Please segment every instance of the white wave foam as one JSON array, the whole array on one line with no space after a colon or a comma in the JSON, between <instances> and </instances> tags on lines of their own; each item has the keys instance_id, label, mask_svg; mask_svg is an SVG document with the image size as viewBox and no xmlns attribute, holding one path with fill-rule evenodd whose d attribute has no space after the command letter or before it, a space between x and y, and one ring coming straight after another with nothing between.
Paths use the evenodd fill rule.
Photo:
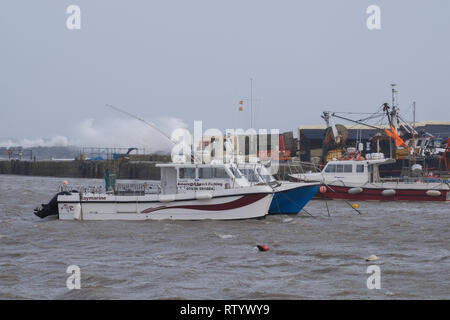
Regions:
<instances>
[{"instance_id":1,"label":"white wave foam","mask_svg":"<svg viewBox=\"0 0 450 320\"><path fill-rule=\"evenodd\" d=\"M17 139L19 140L9 139L4 141L0 141L0 147L8 147L6 148L17 146L21 146L25 148L40 147L64 147L69 145L69 141L67 137L63 136L56 136L49 139L40 138L34 139Z\"/></svg>"},{"instance_id":2,"label":"white wave foam","mask_svg":"<svg viewBox=\"0 0 450 320\"><path fill-rule=\"evenodd\" d=\"M87 119L75 125L73 129L75 137L71 139L65 136L60 135L47 139L43 138L27 139L6 139L0 142L0 147L8 147L21 146L25 148L40 147L58 147L75 146L115 148L122 147L137 147L145 150L146 153L161 151L169 153L173 145L164 135L139 120L133 119L113 118L100 120L92 119ZM189 127L181 119L175 118L156 118L155 123L156 127L168 136L176 129Z\"/></svg>"},{"instance_id":3,"label":"white wave foam","mask_svg":"<svg viewBox=\"0 0 450 320\"><path fill-rule=\"evenodd\" d=\"M220 234L215 232L215 235L222 239L230 239L235 237L234 235L228 234Z\"/></svg>"}]
</instances>

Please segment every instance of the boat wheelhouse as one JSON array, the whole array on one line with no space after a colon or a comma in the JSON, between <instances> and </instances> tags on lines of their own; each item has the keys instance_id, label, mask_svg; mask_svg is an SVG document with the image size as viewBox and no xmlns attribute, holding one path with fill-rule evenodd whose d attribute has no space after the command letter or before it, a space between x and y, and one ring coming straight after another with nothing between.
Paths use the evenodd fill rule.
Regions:
<instances>
[{"instance_id":1,"label":"boat wheelhouse","mask_svg":"<svg viewBox=\"0 0 450 320\"><path fill-rule=\"evenodd\" d=\"M164 193L180 193L204 191L212 191L229 189L246 187L250 187L251 183L242 174L234 163L226 163L214 162L210 164L178 163L157 164L161 169L161 187Z\"/></svg>"}]
</instances>

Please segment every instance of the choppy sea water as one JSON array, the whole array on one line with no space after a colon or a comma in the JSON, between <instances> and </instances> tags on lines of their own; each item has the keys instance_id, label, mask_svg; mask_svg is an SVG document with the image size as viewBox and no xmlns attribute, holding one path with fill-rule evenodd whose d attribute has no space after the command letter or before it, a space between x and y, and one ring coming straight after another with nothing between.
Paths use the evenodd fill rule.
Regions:
<instances>
[{"instance_id":1,"label":"choppy sea water","mask_svg":"<svg viewBox=\"0 0 450 320\"><path fill-rule=\"evenodd\" d=\"M13 176L0 175L0 299L264 299L450 299L450 203L395 203L359 202L361 216L343 201L329 201L330 218L323 201L311 201L305 208L313 217L304 212L297 215L279 215L244 221L156 221L134 222L104 221L62 221L52 218L41 219L33 215L33 208L51 199L62 179L58 178ZM65 284L69 275L66 271L69 265L78 265L81 271L81 289L69 290ZM380 267L381 289L367 289L367 269L371 264ZM102 184L101 180L67 179L72 184ZM268 245L270 251L258 252L256 244ZM379 260L366 262L365 258L371 255L379 256Z\"/></svg>"}]
</instances>

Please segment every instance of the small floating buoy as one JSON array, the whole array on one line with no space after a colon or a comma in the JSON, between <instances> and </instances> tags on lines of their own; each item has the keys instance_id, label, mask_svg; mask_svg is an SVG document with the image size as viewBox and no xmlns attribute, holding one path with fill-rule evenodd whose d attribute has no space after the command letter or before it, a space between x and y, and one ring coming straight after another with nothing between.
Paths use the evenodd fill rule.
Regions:
<instances>
[{"instance_id":1,"label":"small floating buoy","mask_svg":"<svg viewBox=\"0 0 450 320\"><path fill-rule=\"evenodd\" d=\"M63 181L62 182L63 185L67 185L68 183L69 182L65 180Z\"/></svg>"},{"instance_id":2,"label":"small floating buoy","mask_svg":"<svg viewBox=\"0 0 450 320\"><path fill-rule=\"evenodd\" d=\"M352 204L352 208L356 209L360 206L358 204Z\"/></svg>"},{"instance_id":3,"label":"small floating buoy","mask_svg":"<svg viewBox=\"0 0 450 320\"><path fill-rule=\"evenodd\" d=\"M363 190L361 187L356 187L354 188L350 188L348 191L349 194L358 194L364 191Z\"/></svg>"},{"instance_id":4,"label":"small floating buoy","mask_svg":"<svg viewBox=\"0 0 450 320\"><path fill-rule=\"evenodd\" d=\"M379 259L376 255L372 255L368 257L367 256L366 261L374 261Z\"/></svg>"},{"instance_id":5,"label":"small floating buoy","mask_svg":"<svg viewBox=\"0 0 450 320\"><path fill-rule=\"evenodd\" d=\"M319 192L322 193L326 193L327 189L325 186L321 186L319 189Z\"/></svg>"},{"instance_id":6,"label":"small floating buoy","mask_svg":"<svg viewBox=\"0 0 450 320\"><path fill-rule=\"evenodd\" d=\"M270 249L265 245L257 245L257 247L259 250L260 251L267 251Z\"/></svg>"}]
</instances>

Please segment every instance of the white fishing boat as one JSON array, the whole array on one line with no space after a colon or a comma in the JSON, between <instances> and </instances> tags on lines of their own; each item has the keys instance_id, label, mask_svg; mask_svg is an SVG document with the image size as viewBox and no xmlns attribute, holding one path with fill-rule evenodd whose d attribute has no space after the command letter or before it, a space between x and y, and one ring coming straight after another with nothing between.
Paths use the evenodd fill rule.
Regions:
<instances>
[{"instance_id":1,"label":"white fishing boat","mask_svg":"<svg viewBox=\"0 0 450 320\"><path fill-rule=\"evenodd\" d=\"M51 215L57 215L62 220L161 220L165 219L180 220L201 220L208 219L217 220L244 219L264 217L267 213L273 197L273 189L267 185L250 185L239 172L234 164L182 164L170 163L156 165L161 168L161 185L156 189L151 189L144 185L136 184L134 190L122 190L114 188L105 192L94 191L88 188L75 191L67 188L59 193L47 204L35 210L35 214L42 218Z\"/></svg>"},{"instance_id":2,"label":"white fishing boat","mask_svg":"<svg viewBox=\"0 0 450 320\"><path fill-rule=\"evenodd\" d=\"M432 178L420 175L421 169L420 165L414 168L418 173L414 176L410 176L398 178L380 178L379 171L379 166L385 164L396 162L392 159L385 159L383 153L377 153L368 155L367 159L335 160L329 161L320 173L291 174L290 176L293 180L308 182L315 181L323 184L316 196L320 198L355 200L401 201L450 201L450 183L439 178Z\"/></svg>"}]
</instances>

